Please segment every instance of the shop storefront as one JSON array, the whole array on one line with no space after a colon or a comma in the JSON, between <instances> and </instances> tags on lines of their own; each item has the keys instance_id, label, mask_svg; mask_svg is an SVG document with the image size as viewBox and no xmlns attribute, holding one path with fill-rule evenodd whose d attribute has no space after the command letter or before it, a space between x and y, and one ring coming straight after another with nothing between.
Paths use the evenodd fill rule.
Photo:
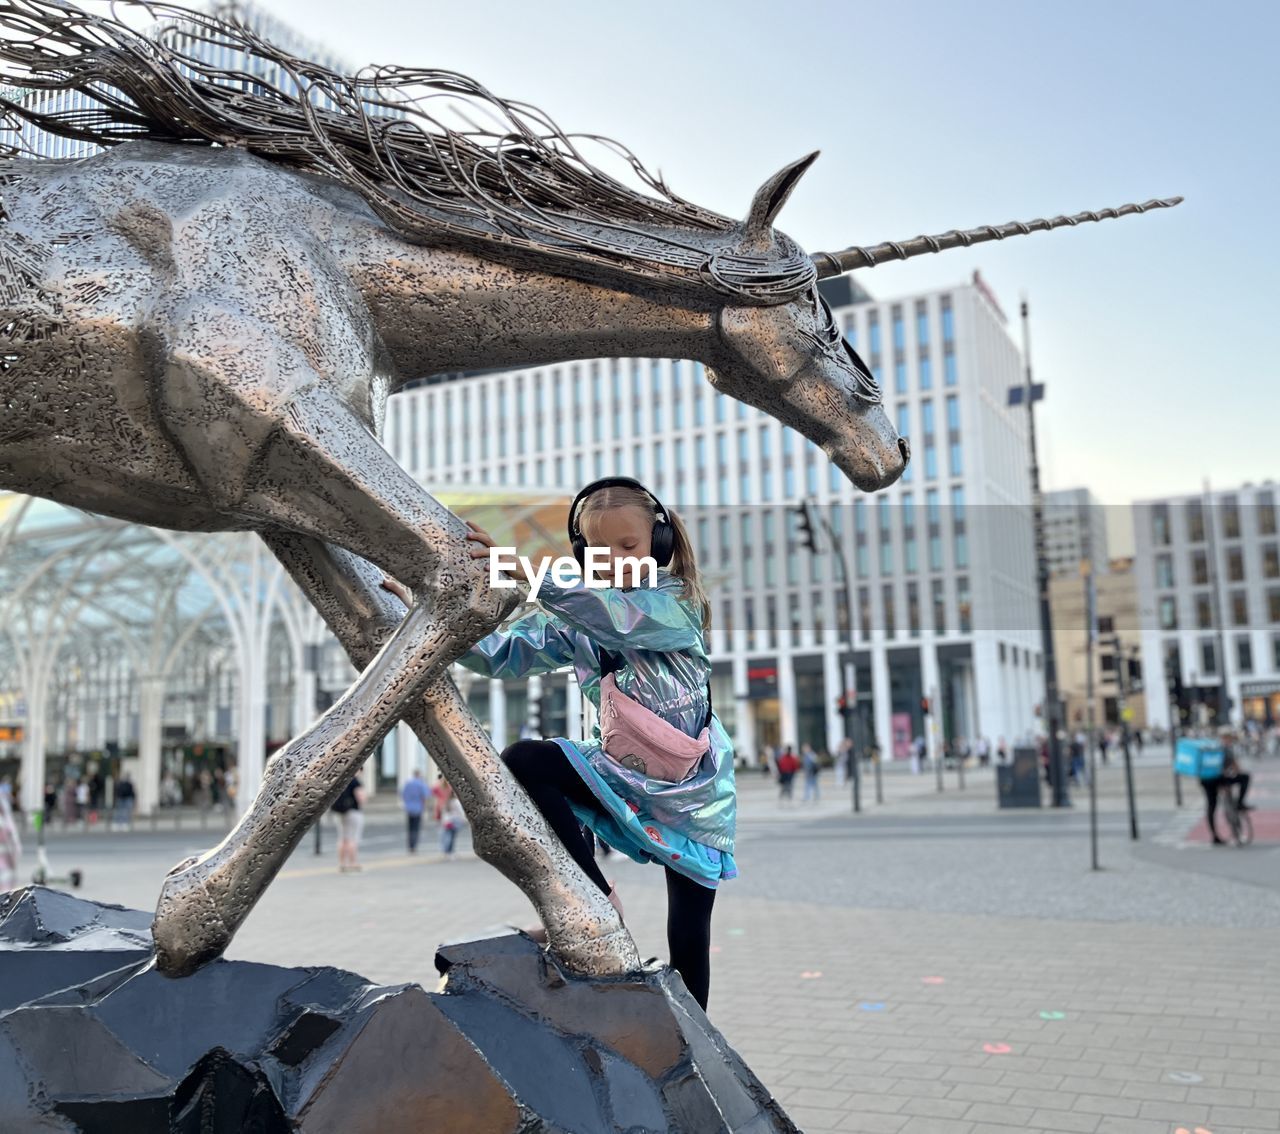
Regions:
<instances>
[{"instance_id":1,"label":"shop storefront","mask_svg":"<svg viewBox=\"0 0 1280 1134\"><path fill-rule=\"evenodd\" d=\"M1241 683L1241 696L1242 708L1245 719L1258 721L1270 725L1280 723L1280 681L1261 681Z\"/></svg>"}]
</instances>

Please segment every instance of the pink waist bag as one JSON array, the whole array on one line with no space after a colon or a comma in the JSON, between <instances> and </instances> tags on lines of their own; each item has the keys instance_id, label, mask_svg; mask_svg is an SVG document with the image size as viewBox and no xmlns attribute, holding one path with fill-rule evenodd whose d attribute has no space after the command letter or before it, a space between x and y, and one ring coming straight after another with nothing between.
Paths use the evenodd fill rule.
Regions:
<instances>
[{"instance_id":1,"label":"pink waist bag","mask_svg":"<svg viewBox=\"0 0 1280 1134\"><path fill-rule=\"evenodd\" d=\"M704 726L697 738L689 736L617 688L614 674L610 672L602 680L600 686L600 728L606 755L620 765L653 779L676 783L681 783L695 772L703 756L711 746L709 726Z\"/></svg>"}]
</instances>

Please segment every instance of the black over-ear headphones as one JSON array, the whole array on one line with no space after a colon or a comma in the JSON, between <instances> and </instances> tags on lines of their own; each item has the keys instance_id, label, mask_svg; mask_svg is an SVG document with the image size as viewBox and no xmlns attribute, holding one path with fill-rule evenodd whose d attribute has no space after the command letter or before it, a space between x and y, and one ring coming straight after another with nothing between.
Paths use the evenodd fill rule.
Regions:
<instances>
[{"instance_id":1,"label":"black over-ear headphones","mask_svg":"<svg viewBox=\"0 0 1280 1134\"><path fill-rule=\"evenodd\" d=\"M568 518L568 533L574 557L580 566L584 566L586 543L577 521L578 505L595 490L614 485L633 487L645 493L654 503L655 517L651 539L651 554L656 564L662 567L669 565L675 548L675 530L670 520L666 509L654 494L633 478L620 476L598 479L584 487L577 495L570 506Z\"/></svg>"}]
</instances>

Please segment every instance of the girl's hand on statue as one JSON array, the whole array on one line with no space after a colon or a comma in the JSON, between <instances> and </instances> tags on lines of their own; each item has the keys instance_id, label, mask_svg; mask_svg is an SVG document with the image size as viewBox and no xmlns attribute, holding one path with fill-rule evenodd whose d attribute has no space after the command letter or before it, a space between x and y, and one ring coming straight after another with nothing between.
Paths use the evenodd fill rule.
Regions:
<instances>
[{"instance_id":1,"label":"girl's hand on statue","mask_svg":"<svg viewBox=\"0 0 1280 1134\"><path fill-rule=\"evenodd\" d=\"M470 530L465 537L467 541L474 541L470 549L472 558L488 557L495 544L493 537L484 529L470 520L464 520ZM508 572L526 583L530 581L518 556L516 566Z\"/></svg>"}]
</instances>

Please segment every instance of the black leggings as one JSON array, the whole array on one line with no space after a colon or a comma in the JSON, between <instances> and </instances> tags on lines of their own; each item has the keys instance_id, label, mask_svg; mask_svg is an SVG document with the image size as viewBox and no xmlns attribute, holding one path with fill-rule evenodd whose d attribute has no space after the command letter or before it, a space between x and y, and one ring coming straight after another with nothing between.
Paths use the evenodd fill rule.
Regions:
<instances>
[{"instance_id":1,"label":"black leggings","mask_svg":"<svg viewBox=\"0 0 1280 1134\"><path fill-rule=\"evenodd\" d=\"M1230 791L1235 784L1239 783L1240 789L1237 798L1237 806L1243 803L1251 781L1250 773L1240 772L1233 776L1201 780L1201 784L1206 796L1206 817L1211 836L1215 839L1219 838L1215 823L1215 818L1220 790Z\"/></svg>"},{"instance_id":2,"label":"black leggings","mask_svg":"<svg viewBox=\"0 0 1280 1134\"><path fill-rule=\"evenodd\" d=\"M606 895L610 889L594 858L593 849L569 803L599 811L600 804L555 741L521 740L507 747L500 756L536 804L573 858ZM672 968L679 972L691 994L705 1011L708 1000L710 968L710 924L715 891L665 866L668 898L667 936Z\"/></svg>"}]
</instances>

